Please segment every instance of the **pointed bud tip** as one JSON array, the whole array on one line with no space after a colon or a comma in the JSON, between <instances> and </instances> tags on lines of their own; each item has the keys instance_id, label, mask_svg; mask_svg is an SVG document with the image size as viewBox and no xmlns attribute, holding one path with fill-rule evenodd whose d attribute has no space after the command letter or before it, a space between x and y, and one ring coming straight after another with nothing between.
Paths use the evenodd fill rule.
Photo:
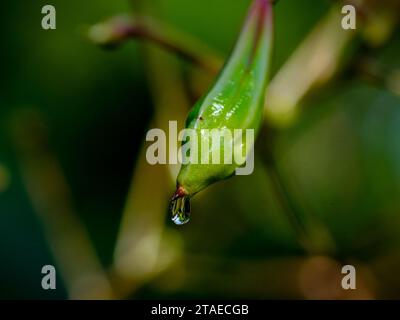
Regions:
<instances>
[{"instance_id":1,"label":"pointed bud tip","mask_svg":"<svg viewBox=\"0 0 400 320\"><path fill-rule=\"evenodd\" d=\"M171 201L176 200L176 199L185 197L189 195L186 191L182 186L178 186L174 194L173 195Z\"/></svg>"}]
</instances>

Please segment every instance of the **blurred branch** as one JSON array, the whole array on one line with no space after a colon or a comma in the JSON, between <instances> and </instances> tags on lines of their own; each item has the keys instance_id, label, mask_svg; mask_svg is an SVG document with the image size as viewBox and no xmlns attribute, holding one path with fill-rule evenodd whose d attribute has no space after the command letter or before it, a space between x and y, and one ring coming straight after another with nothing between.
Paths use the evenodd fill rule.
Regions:
<instances>
[{"instance_id":1,"label":"blurred branch","mask_svg":"<svg viewBox=\"0 0 400 320\"><path fill-rule=\"evenodd\" d=\"M272 130L265 125L261 130L260 137L257 141L257 154L262 161L270 178L275 196L295 233L297 239L305 251L309 254L328 254L333 255L336 249L335 244L328 229L308 210L304 209L298 199L295 199L294 194L287 183L287 179L280 168L275 149L275 140L276 131Z\"/></svg>"},{"instance_id":2,"label":"blurred branch","mask_svg":"<svg viewBox=\"0 0 400 320\"><path fill-rule=\"evenodd\" d=\"M340 9L334 6L326 17L316 26L312 32L273 79L267 91L266 105L265 110L267 125L263 128L268 131L269 124L282 124L282 119L286 120L293 112L302 97L313 87L317 84L326 81L332 77L338 66L340 57L344 48L353 36L355 32L342 30L338 21L341 21ZM90 31L90 38L99 44L116 46L133 37L145 37L171 50L187 57L201 66L200 61L207 61L203 56L198 57L193 54L200 52L190 45L194 42L186 42L184 34L171 33L158 34L156 38L144 31L149 27L143 27L140 18L133 19L128 17L116 17L107 22L93 27ZM316 225L316 220L311 224L312 217L303 222L303 218L293 200L282 177L279 173L273 154L272 145L266 144L264 152L264 162L268 164L268 169L274 184L276 195L296 232L300 241L310 252L329 251L332 246L327 244L332 242L327 240L322 243L315 240L305 223L309 225ZM208 68L208 70L214 72L223 63L219 58L214 57L210 60L215 61L217 68ZM304 72L304 65L308 66L307 72ZM265 141L271 141L270 137ZM341 31L338 34L338 27ZM321 234L328 234L321 231Z\"/></svg>"},{"instance_id":3,"label":"blurred branch","mask_svg":"<svg viewBox=\"0 0 400 320\"><path fill-rule=\"evenodd\" d=\"M298 107L302 99L314 89L326 83L336 75L340 67L343 55L356 34L361 33L366 41L374 46L380 45L386 41L397 25L399 16L398 10L400 5L394 1L385 0L386 7L379 6L379 2L370 0L352 1L357 8L359 25L356 30L343 30L340 23L342 18L341 9L341 1L335 1L328 13L320 21L285 63L272 80L266 92L265 120L270 126L285 127L292 123L298 112ZM89 37L97 44L107 46L114 46L119 45L129 39L138 38L149 40L193 62L213 74L219 71L223 62L220 56L192 36L179 31L164 23L162 24L145 16L119 16L92 27L89 32Z\"/></svg>"},{"instance_id":4,"label":"blurred branch","mask_svg":"<svg viewBox=\"0 0 400 320\"><path fill-rule=\"evenodd\" d=\"M303 98L316 88L330 81L338 72L343 55L358 31L343 30L340 25L342 17L339 5L335 4L313 29L273 78L267 90L265 109L265 117L264 132L275 134L271 127L284 127L291 124L298 112L298 107ZM132 18L126 16L113 18L107 22L91 27L89 34L91 39L100 45L111 46L119 45L128 39L137 38L143 38L156 43L169 50L186 58L214 74L219 70L222 64L222 60L207 48L206 52L200 48L206 47L191 37L175 30L170 27L162 26L154 20L140 16ZM310 230L319 224L315 217L309 216L304 218L299 207L291 197L291 193L277 165L277 161L273 144L264 145L263 156L282 206L296 230L300 240L312 252L330 252L332 243L327 230L321 227L318 234L310 234ZM362 22L367 23L379 16L371 14L367 6L361 6ZM265 141L269 141L272 137L268 137ZM321 234L325 240L321 242ZM149 85L154 85L152 80ZM157 71L153 68L152 73ZM182 111L184 115L187 111Z\"/></svg>"},{"instance_id":5,"label":"blurred branch","mask_svg":"<svg viewBox=\"0 0 400 320\"><path fill-rule=\"evenodd\" d=\"M361 34L365 42L375 47L380 46L388 40L398 24L400 13L400 2L388 0L382 1L368 0L350 1L357 8L357 30L344 30L340 23L343 16L341 12L341 1L333 5L329 11L317 24L274 77L267 89L265 109L265 120L270 126L285 127L291 124L296 117L299 105L303 98L315 89L332 80L340 69L344 54L357 34ZM384 1L386 6L381 5Z\"/></svg>"},{"instance_id":6,"label":"blurred branch","mask_svg":"<svg viewBox=\"0 0 400 320\"><path fill-rule=\"evenodd\" d=\"M133 292L143 284L161 273L172 263L180 257L180 239L172 231L165 228L165 216L167 212L167 205L171 190L174 186L173 182L179 169L179 165L159 166L151 166L146 160L146 143L143 144L127 198L115 252L113 271L118 282L118 287L123 295ZM189 104L177 62L174 58L157 48L146 46L144 50L148 69L148 82L153 94L155 109L155 114L150 127L156 127L168 132L169 120L177 121L179 126L183 128L185 117Z\"/></svg>"},{"instance_id":7,"label":"blurred branch","mask_svg":"<svg viewBox=\"0 0 400 320\"><path fill-rule=\"evenodd\" d=\"M327 229L313 216L308 212L303 212L299 204L293 198L285 179L280 172L276 152L274 148L274 139L270 137L278 134L276 127L285 127L291 124L296 118L301 100L312 91L331 80L339 71L343 56L356 34L363 30L363 26L373 24L376 20L380 21L381 16L371 12L370 8L363 2L358 2L358 7L362 13L360 21L361 27L354 31L342 29L340 23L342 17L340 7L334 4L329 12L314 28L274 77L267 89L266 97L264 125L262 132L266 137L258 148L260 157L262 157L275 186L274 190L297 235L298 239L309 252L314 253L332 254L335 249L335 245ZM387 79L388 86L395 90L398 79L395 74ZM388 36L388 30L380 38L381 40ZM388 25L394 26L393 22Z\"/></svg>"},{"instance_id":8,"label":"blurred branch","mask_svg":"<svg viewBox=\"0 0 400 320\"><path fill-rule=\"evenodd\" d=\"M328 13L314 28L274 77L267 88L264 113L265 121L259 141L258 154L262 159L273 184L275 194L282 208L294 230L299 241L307 252L311 254L323 253L332 254L335 249L334 243L327 229L309 212L305 212L294 198L279 167L276 152L274 148L274 136L279 132L274 128L287 126L293 122L298 111L297 109L302 98L314 88L330 80L337 71L344 50L356 32L343 30L340 25L341 18L339 6L334 5Z\"/></svg>"},{"instance_id":9,"label":"blurred branch","mask_svg":"<svg viewBox=\"0 0 400 320\"><path fill-rule=\"evenodd\" d=\"M16 113L12 126L14 140L17 147L22 175L29 196L37 214L43 224L49 245L59 267L70 297L74 299L106 299L114 296L107 276L103 270L85 228L75 212L71 203L71 194L59 163L50 149L47 137L46 128L38 114L33 111Z\"/></svg>"},{"instance_id":10,"label":"blurred branch","mask_svg":"<svg viewBox=\"0 0 400 320\"><path fill-rule=\"evenodd\" d=\"M121 45L129 39L142 39L156 43L162 47L175 53L196 64L212 73L217 73L222 65L222 59L210 48L193 37L170 26L145 16L137 16L121 15L112 18L105 22L92 26L88 33L90 39L97 44L106 47L115 47Z\"/></svg>"},{"instance_id":11,"label":"blurred branch","mask_svg":"<svg viewBox=\"0 0 400 320\"><path fill-rule=\"evenodd\" d=\"M172 190L172 179L164 166L152 166L147 162L145 157L146 149L144 144L140 152L123 213L114 253L114 261L111 272L119 297L125 297L132 293L142 285L166 269L171 262L175 260L179 254L179 243L169 231L164 229L165 221L165 216L169 194L168 190Z\"/></svg>"},{"instance_id":12,"label":"blurred branch","mask_svg":"<svg viewBox=\"0 0 400 320\"><path fill-rule=\"evenodd\" d=\"M285 125L294 117L299 102L312 88L329 80L334 74L339 66L340 58L346 46L354 36L355 32L342 29L339 23L342 17L338 6L333 6L329 13L321 20L275 76L268 87L265 108L266 121L271 124L280 126ZM165 24L161 24L145 16L118 16L90 28L89 37L94 43L107 47L115 47L130 39L139 38L151 41L187 59L214 74L218 72L223 63L222 59L198 40Z\"/></svg>"},{"instance_id":13,"label":"blurred branch","mask_svg":"<svg viewBox=\"0 0 400 320\"><path fill-rule=\"evenodd\" d=\"M326 82L331 79L338 69L343 52L354 36L355 32L351 30L342 30L340 23L342 18L340 8L333 5L329 12L314 28L311 32L285 63L271 82L267 90L265 109L266 121L275 125L284 126L291 122L297 113L297 108L302 98L314 88Z\"/></svg>"}]
</instances>

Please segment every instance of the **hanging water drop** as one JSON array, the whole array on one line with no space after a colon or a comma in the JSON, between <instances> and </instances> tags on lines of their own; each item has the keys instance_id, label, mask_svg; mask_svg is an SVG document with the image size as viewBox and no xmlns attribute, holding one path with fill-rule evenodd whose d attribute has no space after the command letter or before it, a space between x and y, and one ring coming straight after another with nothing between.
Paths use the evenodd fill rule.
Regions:
<instances>
[{"instance_id":1,"label":"hanging water drop","mask_svg":"<svg viewBox=\"0 0 400 320\"><path fill-rule=\"evenodd\" d=\"M182 225L188 223L190 220L190 212L191 208L190 203L190 197L186 195L181 193L178 188L178 190L174 195L171 200L170 205L170 211L172 215L171 220L177 225Z\"/></svg>"}]
</instances>

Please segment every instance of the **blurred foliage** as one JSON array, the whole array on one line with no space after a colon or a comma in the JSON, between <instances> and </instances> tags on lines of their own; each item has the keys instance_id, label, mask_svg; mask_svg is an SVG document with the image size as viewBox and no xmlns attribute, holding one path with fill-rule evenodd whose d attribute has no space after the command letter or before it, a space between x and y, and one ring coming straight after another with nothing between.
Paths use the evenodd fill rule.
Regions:
<instances>
[{"instance_id":1,"label":"blurred foliage","mask_svg":"<svg viewBox=\"0 0 400 320\"><path fill-rule=\"evenodd\" d=\"M83 249L97 254L89 264L103 277L109 277L115 291L110 297L150 298L157 297L291 298L400 298L399 255L400 235L400 76L400 30L394 22L391 31L380 44L374 31L382 29L382 21L356 37L347 50L342 68L333 80L308 94L301 102L299 117L291 126L272 132L276 160L291 197L298 210L305 213L305 223L318 230L315 240L328 238L332 243L332 251L316 253L329 257L315 257L301 244L277 196L268 168L258 158L254 175L219 182L194 200L192 222L183 228L174 227L167 216L168 195L173 191L173 176L143 163L143 142L148 127L165 125L168 120L176 120L173 113L189 107L194 99L193 82L203 80L189 63L156 49L154 45L136 41L112 51L103 51L87 40L85 33L88 27L111 16L133 10L128 0L51 1L57 10L57 28L54 32L41 30L41 8L47 1L24 1L3 3L1 26L3 31L0 99L0 298L48 298L89 297L71 293L71 287L59 272L56 292L41 290L41 266L52 263L63 270L49 234L58 237L65 217L61 205L67 203L70 226L77 226L84 243ZM196 37L225 56L230 52L250 0L212 0L193 1L172 0L142 1L148 13ZM320 19L329 11L332 1L282 0L276 6L276 45L273 67L273 77ZM136 239L133 264L138 264L137 274L131 277L119 274L115 251L119 229ZM357 292L342 296L334 282L340 275L339 263L353 263L359 272ZM37 211L59 199L61 223L54 229L48 219L58 210L49 209L46 215ZM397 1L368 1L377 12L391 7ZM130 212L126 202L129 193L135 200L131 208L141 208L142 212ZM66 251L79 247L67 242L60 245ZM146 204L162 211L146 213ZM67 252L78 263L83 263L77 254ZM122 212L135 215L132 219L123 219ZM129 221L127 229L120 228L121 221ZM177 89L173 96L166 82ZM151 191L141 192L140 185L145 185ZM37 130L47 137L37 139ZM48 173L48 181L37 172Z\"/></svg>"}]
</instances>

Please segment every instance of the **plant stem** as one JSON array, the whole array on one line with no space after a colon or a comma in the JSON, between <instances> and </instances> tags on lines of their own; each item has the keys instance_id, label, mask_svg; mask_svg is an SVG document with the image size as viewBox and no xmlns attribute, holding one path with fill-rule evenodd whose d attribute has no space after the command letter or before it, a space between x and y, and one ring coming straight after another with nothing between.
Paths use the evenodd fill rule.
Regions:
<instances>
[{"instance_id":1,"label":"plant stem","mask_svg":"<svg viewBox=\"0 0 400 320\"><path fill-rule=\"evenodd\" d=\"M166 49L190 61L213 74L218 72L223 62L219 55L207 46L193 37L178 30L166 24L142 15L131 16L125 15L114 17L107 21L93 26L89 31L89 38L94 42L101 46L110 47L118 46L130 39L141 39L153 42Z\"/></svg>"},{"instance_id":2,"label":"plant stem","mask_svg":"<svg viewBox=\"0 0 400 320\"><path fill-rule=\"evenodd\" d=\"M169 197L169 190L173 188L175 178L179 169L178 165L160 166L151 166L146 159L146 143L144 143L140 152L137 164L132 178L131 185L126 201L114 254L114 261L112 269L114 280L120 296L124 297L134 292L147 282L164 272L170 265L178 260L181 254L179 243L179 238L175 239L172 231L167 229L165 224L166 204ZM187 98L183 81L176 58L157 48L146 44L142 47L146 67L149 86L152 94L155 111L150 126L156 127L168 132L168 123L169 119L175 119L181 127L184 123L184 118L189 108L189 102Z\"/></svg>"},{"instance_id":3,"label":"plant stem","mask_svg":"<svg viewBox=\"0 0 400 320\"><path fill-rule=\"evenodd\" d=\"M328 231L310 212L306 212L295 199L283 174L278 162L274 148L275 137L277 133L274 129L265 127L261 130L258 148L258 154L261 158L263 163L270 178L275 195L282 209L294 231L295 235L299 242L308 254L333 254L335 250L335 245Z\"/></svg>"},{"instance_id":4,"label":"plant stem","mask_svg":"<svg viewBox=\"0 0 400 320\"><path fill-rule=\"evenodd\" d=\"M37 214L44 228L50 247L68 291L69 297L73 299L107 299L115 297L107 274L103 269L87 232L79 217L73 209L71 193L60 164L49 146L46 129L40 116L34 111L18 111L12 124L13 137L18 151L17 155L20 165L23 181L26 187L28 195Z\"/></svg>"}]
</instances>

